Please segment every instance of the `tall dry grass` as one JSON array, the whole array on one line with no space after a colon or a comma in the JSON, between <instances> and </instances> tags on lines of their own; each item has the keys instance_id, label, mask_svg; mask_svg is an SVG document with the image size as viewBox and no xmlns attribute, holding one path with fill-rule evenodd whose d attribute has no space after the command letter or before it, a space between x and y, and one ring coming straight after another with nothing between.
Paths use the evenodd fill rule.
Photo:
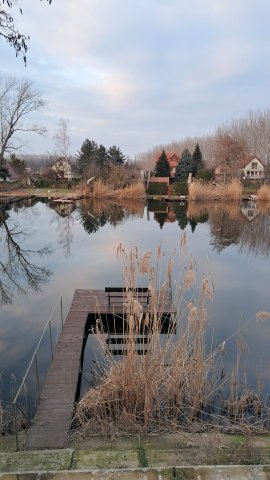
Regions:
<instances>
[{"instance_id":1,"label":"tall dry grass","mask_svg":"<svg viewBox=\"0 0 270 480\"><path fill-rule=\"evenodd\" d=\"M233 375L225 374L221 356L226 346L226 341L213 348L207 348L206 341L207 317L206 301L213 298L213 286L207 277L203 278L200 283L200 292L193 296L190 293L196 281L196 263L192 257L186 257L181 284L173 280L173 259L168 261L165 279L161 281L161 263L163 255L159 247L154 263L152 252L147 252L141 258L136 247L127 252L120 246L117 254L124 262L124 273L126 292L125 302L123 306L123 337L126 353L118 362L110 353L102 326L99 322L95 331L100 347L104 354L104 363L100 365L100 376L96 385L87 392L77 406L75 416L76 423L81 432L86 434L100 432L107 434L115 434L119 432L138 433L179 428L200 430L211 424L218 424L230 429L232 424L242 431L247 422L245 418L247 390L241 390L238 372L239 361L236 365ZM148 309L143 305L136 292L136 286L146 279L151 299ZM221 391L225 390L226 386L230 394L223 409L227 414L221 419L220 411L215 403ZM147 347L143 355L138 350L136 340L143 335L147 338ZM166 334L161 334L164 320L163 313L168 312L170 320ZM186 237L182 234L180 247L183 256L186 248ZM190 294L187 302L184 297L185 292ZM250 391L250 399L258 400Z\"/></svg>"},{"instance_id":2,"label":"tall dry grass","mask_svg":"<svg viewBox=\"0 0 270 480\"><path fill-rule=\"evenodd\" d=\"M122 188L114 188L114 186L99 179L92 182L89 186L84 184L79 187L80 193L84 195L85 198L103 198L112 199L110 198L119 199L145 199L145 188L143 182L139 181L135 181L126 186Z\"/></svg>"},{"instance_id":3,"label":"tall dry grass","mask_svg":"<svg viewBox=\"0 0 270 480\"><path fill-rule=\"evenodd\" d=\"M256 196L258 201L270 201L270 186L268 185L262 185L258 190Z\"/></svg>"},{"instance_id":4,"label":"tall dry grass","mask_svg":"<svg viewBox=\"0 0 270 480\"><path fill-rule=\"evenodd\" d=\"M230 183L226 184L220 184L214 185L200 181L193 181L189 186L189 200L196 202L201 201L230 200L237 201L241 199L242 193L243 188L241 183L237 179L233 179Z\"/></svg>"}]
</instances>

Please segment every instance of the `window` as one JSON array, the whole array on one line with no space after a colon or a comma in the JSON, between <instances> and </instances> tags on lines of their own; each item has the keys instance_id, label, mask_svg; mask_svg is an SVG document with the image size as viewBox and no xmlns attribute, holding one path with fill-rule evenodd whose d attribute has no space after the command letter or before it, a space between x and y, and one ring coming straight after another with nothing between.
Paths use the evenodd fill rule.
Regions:
<instances>
[{"instance_id":1,"label":"window","mask_svg":"<svg viewBox=\"0 0 270 480\"><path fill-rule=\"evenodd\" d=\"M250 176L250 171L245 172L247 173L247 176Z\"/></svg>"},{"instance_id":2,"label":"window","mask_svg":"<svg viewBox=\"0 0 270 480\"><path fill-rule=\"evenodd\" d=\"M257 162L252 162L252 167L251 168L255 170L256 168L257 170L257 164L258 166Z\"/></svg>"}]
</instances>

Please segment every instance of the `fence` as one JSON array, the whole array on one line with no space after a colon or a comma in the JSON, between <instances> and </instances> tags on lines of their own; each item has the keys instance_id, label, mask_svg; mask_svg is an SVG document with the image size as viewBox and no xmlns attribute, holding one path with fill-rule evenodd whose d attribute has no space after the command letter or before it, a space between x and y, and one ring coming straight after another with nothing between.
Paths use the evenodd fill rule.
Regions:
<instances>
[{"instance_id":1,"label":"fence","mask_svg":"<svg viewBox=\"0 0 270 480\"><path fill-rule=\"evenodd\" d=\"M53 356L58 337L63 327L63 304L61 295L58 300L43 330L20 386L16 394L12 403L12 410L17 450L19 449L18 434L19 430L31 425L31 421L36 411L37 405L39 401L44 380Z\"/></svg>"}]
</instances>

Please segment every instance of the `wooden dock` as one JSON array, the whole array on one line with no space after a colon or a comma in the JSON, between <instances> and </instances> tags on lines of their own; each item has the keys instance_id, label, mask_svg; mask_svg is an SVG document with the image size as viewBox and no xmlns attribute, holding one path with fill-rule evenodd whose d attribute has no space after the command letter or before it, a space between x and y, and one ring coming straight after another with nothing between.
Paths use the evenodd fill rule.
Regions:
<instances>
[{"instance_id":1,"label":"wooden dock","mask_svg":"<svg viewBox=\"0 0 270 480\"><path fill-rule=\"evenodd\" d=\"M62 448L66 445L68 432L71 418L73 413L74 403L76 396L82 356L86 322L89 311L93 310L95 306L95 300L93 291L87 290L76 290L72 302L68 315L58 341L52 362L49 369L42 392L41 397L33 423L29 429L26 436L26 449Z\"/></svg>"},{"instance_id":2,"label":"wooden dock","mask_svg":"<svg viewBox=\"0 0 270 480\"><path fill-rule=\"evenodd\" d=\"M103 290L75 290L71 306L55 349L54 356L47 375L34 419L26 435L26 448L30 450L35 449L53 449L66 447L68 434L74 408L74 403L78 394L79 382L86 336L86 326L90 313L94 322L97 314L108 316L123 312L123 302L116 298L108 301L108 294Z\"/></svg>"}]
</instances>

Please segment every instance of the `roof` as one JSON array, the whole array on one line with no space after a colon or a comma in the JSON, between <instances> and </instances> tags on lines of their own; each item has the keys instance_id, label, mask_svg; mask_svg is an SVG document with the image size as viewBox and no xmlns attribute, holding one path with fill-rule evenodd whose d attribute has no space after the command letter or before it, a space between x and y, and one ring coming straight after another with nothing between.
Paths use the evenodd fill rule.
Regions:
<instances>
[{"instance_id":1,"label":"roof","mask_svg":"<svg viewBox=\"0 0 270 480\"><path fill-rule=\"evenodd\" d=\"M165 151L166 156L170 165L170 167L175 167L178 163L180 159L179 155L175 154L177 153L167 152ZM161 156L162 152L158 154L156 158L156 161L159 160L160 156Z\"/></svg>"},{"instance_id":2,"label":"roof","mask_svg":"<svg viewBox=\"0 0 270 480\"><path fill-rule=\"evenodd\" d=\"M7 161L5 165L4 165L8 172L10 179L11 180L16 180L20 177L18 175L12 167Z\"/></svg>"},{"instance_id":3,"label":"roof","mask_svg":"<svg viewBox=\"0 0 270 480\"><path fill-rule=\"evenodd\" d=\"M258 161L264 166L265 166L264 162L261 161L258 157L259 156L254 155L250 155L248 156L243 158L239 163L239 168L243 168L250 162L256 159Z\"/></svg>"}]
</instances>

